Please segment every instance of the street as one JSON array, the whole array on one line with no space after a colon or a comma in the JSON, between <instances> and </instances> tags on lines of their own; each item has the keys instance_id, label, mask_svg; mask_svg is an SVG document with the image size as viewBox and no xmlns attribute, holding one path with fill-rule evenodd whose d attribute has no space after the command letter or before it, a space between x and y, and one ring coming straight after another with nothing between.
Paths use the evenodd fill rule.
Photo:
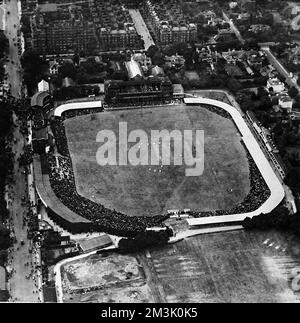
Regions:
<instances>
[{"instance_id":1,"label":"street","mask_svg":"<svg viewBox=\"0 0 300 323\"><path fill-rule=\"evenodd\" d=\"M6 193L10 214L10 228L15 238L15 242L9 252L9 256L7 269L11 278L9 280L8 287L11 297L10 301L15 302L35 302L42 301L41 290L41 276L36 266L39 262L39 249L32 245L32 241L27 238L27 233L28 227L24 222L24 218L28 212L31 203L26 199L28 191L27 182L27 177L19 167L18 159L23 150L26 140L20 132L19 122L14 114L14 122L12 150L14 154L14 170L13 183L8 186ZM16 98L20 98L22 94L22 80L20 60L18 49L18 41L21 42L18 32L20 28L19 1L5 1L3 5L4 10L1 11L2 15L2 24L5 28L5 34L9 40L9 46L8 61L5 67L11 91L11 95ZM22 196L25 196L26 204L22 200Z\"/></svg>"},{"instance_id":2,"label":"street","mask_svg":"<svg viewBox=\"0 0 300 323\"><path fill-rule=\"evenodd\" d=\"M148 50L149 47L155 44L145 23L139 11L139 10L130 9L129 12L131 16L138 34L141 36L144 41L145 50Z\"/></svg>"},{"instance_id":3,"label":"street","mask_svg":"<svg viewBox=\"0 0 300 323\"><path fill-rule=\"evenodd\" d=\"M239 31L231 19L230 20L228 16L227 16L225 12L223 12L223 17L228 24L230 25L231 29L235 34L238 40L243 44L245 43L245 41L241 35Z\"/></svg>"},{"instance_id":4,"label":"street","mask_svg":"<svg viewBox=\"0 0 300 323\"><path fill-rule=\"evenodd\" d=\"M271 64L275 67L279 74L280 74L284 77L286 82L290 87L295 87L300 93L300 87L297 83L296 80L291 77L290 74L285 68L273 54L270 49L269 46L261 46L261 48L266 54Z\"/></svg>"},{"instance_id":5,"label":"street","mask_svg":"<svg viewBox=\"0 0 300 323\"><path fill-rule=\"evenodd\" d=\"M8 61L6 64L6 71L9 76L9 82L11 85L11 90L12 96L17 97L21 96L22 83L21 82L21 71L20 58L19 58L17 42L18 36L18 31L20 27L20 20L18 10L18 1L5 1L3 7L4 5L4 20L3 24L5 27L5 34L9 41L9 50Z\"/></svg>"}]
</instances>

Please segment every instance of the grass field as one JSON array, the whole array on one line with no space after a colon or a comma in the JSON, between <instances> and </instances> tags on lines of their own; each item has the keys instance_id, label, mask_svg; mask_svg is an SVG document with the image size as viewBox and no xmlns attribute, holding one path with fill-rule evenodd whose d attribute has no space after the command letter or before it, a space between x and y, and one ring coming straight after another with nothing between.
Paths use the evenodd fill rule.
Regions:
<instances>
[{"instance_id":1,"label":"grass field","mask_svg":"<svg viewBox=\"0 0 300 323\"><path fill-rule=\"evenodd\" d=\"M300 302L299 292L294 292L291 287L290 276L292 270L300 265L300 247L299 240L289 233L269 232L253 232L237 231L233 232L211 234L194 237L158 250L150 251L151 258L144 257L144 267L148 267L151 279L158 290L157 300L172 302Z\"/></svg>"},{"instance_id":2,"label":"grass field","mask_svg":"<svg viewBox=\"0 0 300 323\"><path fill-rule=\"evenodd\" d=\"M65 124L69 147L74 169L76 185L78 193L85 197L112 209L134 216L160 214L169 209L181 209L188 208L203 211L210 211L218 209L229 209L242 201L248 193L250 188L248 163L245 150L240 141L240 136L233 122L203 108L180 105L151 108L105 112L97 114L78 117L66 120ZM161 173L157 171L158 167L140 166L99 166L96 161L96 152L100 145L96 141L97 132L104 129L113 130L118 135L119 121L128 121L128 131L142 129L150 136L150 131L166 129L170 131L174 129L182 130L204 130L205 140L205 166L204 173L198 177L185 177L185 166L163 166Z\"/></svg>"},{"instance_id":3,"label":"grass field","mask_svg":"<svg viewBox=\"0 0 300 323\"><path fill-rule=\"evenodd\" d=\"M65 302L120 302L124 301L137 302L160 302L177 303L196 302L200 303L235 302L300 302L300 292L293 291L291 283L291 273L296 268L300 268L300 247L299 240L290 233L268 232L247 232L240 231L210 234L189 238L183 241L136 255L139 263L143 268L144 276L138 282L130 281L122 286L112 285L108 288L82 293L72 294L64 293ZM95 255L98 259L97 270L109 273L104 262L102 266L99 255ZM112 266L111 275L117 269L122 270L122 260L118 266ZM89 270L90 279L96 281L96 277ZM131 260L132 264L137 262L132 255ZM116 262L118 262L118 256L114 255Z\"/></svg>"}]
</instances>

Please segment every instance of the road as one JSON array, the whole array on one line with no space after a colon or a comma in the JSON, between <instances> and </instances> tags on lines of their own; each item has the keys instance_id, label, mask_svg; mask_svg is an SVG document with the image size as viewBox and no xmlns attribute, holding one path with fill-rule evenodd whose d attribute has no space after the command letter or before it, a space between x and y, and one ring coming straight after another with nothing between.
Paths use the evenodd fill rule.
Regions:
<instances>
[{"instance_id":1,"label":"road","mask_svg":"<svg viewBox=\"0 0 300 323\"><path fill-rule=\"evenodd\" d=\"M11 297L10 301L17 302L37 302L42 300L38 289L40 286L37 272L35 266L39 257L39 249L35 250L31 240L27 239L27 226L23 221L29 209L29 201L25 205L21 200L23 195L26 199L28 190L27 183L27 178L18 165L18 158L23 151L26 140L20 132L19 124L15 115L13 115L14 123L13 136L15 140L12 144L12 150L14 154L14 184L8 187L7 196L9 199L10 223L10 227L15 237L16 241L9 253L8 267L7 268L11 275L8 286ZM20 98L22 94L22 80L20 60L17 44L18 40L18 30L20 30L20 2L11 0L3 2L2 19L2 24L5 28L4 32L9 40L9 46L8 61L5 67L12 96L16 98ZM31 249L34 253L29 253Z\"/></svg>"},{"instance_id":2,"label":"road","mask_svg":"<svg viewBox=\"0 0 300 323\"><path fill-rule=\"evenodd\" d=\"M11 90L12 96L16 97L20 97L21 95L22 84L21 79L21 67L18 50L17 43L18 35L18 31L20 28L20 20L19 15L18 2L15 0L14 1L10 0L11 1L4 1L3 7L4 9L4 19L3 24L5 28L5 34L9 41L9 54L8 58L9 60L6 64L6 72L8 73L11 86Z\"/></svg>"},{"instance_id":3,"label":"road","mask_svg":"<svg viewBox=\"0 0 300 323\"><path fill-rule=\"evenodd\" d=\"M24 143L25 143L23 135L19 132L19 127L14 128L14 137L17 141L13 146L13 152L15 153L14 168L14 183L9 193L11 197L10 216L10 224L11 230L13 230L16 241L12 248L9 259L9 268L12 273L12 277L9 281L9 290L12 301L23 302L38 302L38 296L35 279L36 279L34 275L29 280L24 277L29 277L33 271L34 265L33 255L29 251L32 247L32 242L27 237L27 226L23 224L23 216L28 211L28 207L22 204L21 197L27 193L27 185L26 178L22 171L19 169L17 160L23 150ZM21 245L21 240L24 240L24 245Z\"/></svg>"},{"instance_id":4,"label":"road","mask_svg":"<svg viewBox=\"0 0 300 323\"><path fill-rule=\"evenodd\" d=\"M284 77L286 82L290 87L295 87L300 93L300 87L297 83L296 80L291 77L290 74L285 68L274 55L270 49L269 46L261 46L261 50L265 52L271 64L275 67L279 74L280 74Z\"/></svg>"},{"instance_id":5,"label":"road","mask_svg":"<svg viewBox=\"0 0 300 323\"><path fill-rule=\"evenodd\" d=\"M155 44L145 23L144 20L141 15L139 10L131 9L130 8L129 13L131 16L138 34L141 36L144 41L144 46L146 51L150 46L155 45Z\"/></svg>"},{"instance_id":6,"label":"road","mask_svg":"<svg viewBox=\"0 0 300 323\"><path fill-rule=\"evenodd\" d=\"M238 29L233 22L227 15L224 11L223 13L223 17L226 22L230 25L231 29L235 34L238 40L243 44L245 43L245 41L241 35Z\"/></svg>"},{"instance_id":7,"label":"road","mask_svg":"<svg viewBox=\"0 0 300 323\"><path fill-rule=\"evenodd\" d=\"M294 31L299 31L300 29L300 15L299 15L293 19L291 23L291 26Z\"/></svg>"}]
</instances>

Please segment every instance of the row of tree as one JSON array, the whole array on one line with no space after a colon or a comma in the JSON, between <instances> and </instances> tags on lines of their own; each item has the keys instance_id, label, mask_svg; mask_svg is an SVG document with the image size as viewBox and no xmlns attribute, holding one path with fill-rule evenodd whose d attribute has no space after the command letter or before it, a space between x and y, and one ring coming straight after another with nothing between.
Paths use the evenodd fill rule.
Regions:
<instances>
[{"instance_id":1,"label":"row of tree","mask_svg":"<svg viewBox=\"0 0 300 323\"><path fill-rule=\"evenodd\" d=\"M7 261L8 252L7 251L11 243L10 235L10 231L2 224L4 219L8 216L7 207L5 199L5 186L8 175L12 166L11 159L11 153L9 149L7 149L6 142L6 138L10 130L11 126L11 110L9 104L3 100L1 100L0 105L0 266L4 267ZM0 80L2 83L5 75L4 60L9 48L9 41L2 30L0 33ZM9 296L7 291L0 291L0 301L7 301Z\"/></svg>"},{"instance_id":2,"label":"row of tree","mask_svg":"<svg viewBox=\"0 0 300 323\"><path fill-rule=\"evenodd\" d=\"M32 49L27 49L23 54L21 58L21 63L23 70L23 79L24 83L27 87L29 97L30 96L31 96L35 93L37 86L38 83L43 77L46 73L48 69L48 65L45 60L46 59L41 58L39 54L36 50Z\"/></svg>"},{"instance_id":3,"label":"row of tree","mask_svg":"<svg viewBox=\"0 0 300 323\"><path fill-rule=\"evenodd\" d=\"M256 216L252 218L247 217L243 222L243 227L247 230L251 230L255 229L260 230L267 230L271 229L282 230L289 230L294 232L295 234L300 236L300 217L299 213L291 215L287 209L287 208L283 206L279 206L270 213L268 214L263 214Z\"/></svg>"},{"instance_id":4,"label":"row of tree","mask_svg":"<svg viewBox=\"0 0 300 323\"><path fill-rule=\"evenodd\" d=\"M12 163L12 156L11 149L7 145L7 137L10 131L12 122L12 115L11 108L8 102L3 100L0 104L0 266L4 266L6 262L7 258L7 250L11 243L10 235L10 231L2 224L4 220L8 215L7 206L5 198L5 186L7 182L8 177L11 172L13 166Z\"/></svg>"}]
</instances>

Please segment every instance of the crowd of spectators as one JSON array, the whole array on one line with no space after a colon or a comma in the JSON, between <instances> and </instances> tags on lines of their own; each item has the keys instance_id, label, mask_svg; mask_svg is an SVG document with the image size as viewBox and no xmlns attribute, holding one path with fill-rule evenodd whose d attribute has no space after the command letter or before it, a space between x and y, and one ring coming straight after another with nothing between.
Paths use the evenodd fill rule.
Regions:
<instances>
[{"instance_id":1,"label":"crowd of spectators","mask_svg":"<svg viewBox=\"0 0 300 323\"><path fill-rule=\"evenodd\" d=\"M24 151L18 158L19 165L20 167L27 166L32 163L33 157L33 153L32 149L30 145L26 145L24 148Z\"/></svg>"},{"instance_id":2,"label":"crowd of spectators","mask_svg":"<svg viewBox=\"0 0 300 323\"><path fill-rule=\"evenodd\" d=\"M32 239L35 241L38 235L37 233L39 228L38 220L37 216L34 215L30 204L28 204L28 208L27 211L24 211L23 216L23 229L26 225L27 229L27 237L28 239Z\"/></svg>"},{"instance_id":3,"label":"crowd of spectators","mask_svg":"<svg viewBox=\"0 0 300 323\"><path fill-rule=\"evenodd\" d=\"M62 115L62 120L75 117L89 114L93 114L98 113L103 111L103 108L93 108L89 109L84 109L68 110L63 112Z\"/></svg>"},{"instance_id":4,"label":"crowd of spectators","mask_svg":"<svg viewBox=\"0 0 300 323\"><path fill-rule=\"evenodd\" d=\"M87 199L77 193L72 165L70 156L55 156L48 154L49 172L49 176L52 189L64 204L71 210L77 214L91 221L96 225L95 230L126 237L132 237L140 233L145 231L147 227L158 226L169 217L166 215L160 215L152 217L141 216L139 217L133 217L107 208L102 205Z\"/></svg>"},{"instance_id":5,"label":"crowd of spectators","mask_svg":"<svg viewBox=\"0 0 300 323\"><path fill-rule=\"evenodd\" d=\"M62 155L63 156L69 156L68 145L66 136L65 132L65 128L61 119L59 118L54 118L56 119L51 119L50 122L52 132L55 139L55 142L58 153Z\"/></svg>"},{"instance_id":6,"label":"crowd of spectators","mask_svg":"<svg viewBox=\"0 0 300 323\"><path fill-rule=\"evenodd\" d=\"M160 215L153 217L148 217L144 216L138 217L132 217L116 211L108 209L102 205L98 204L83 197L77 193L71 159L69 153L65 129L63 122L66 118L96 112L92 108L91 111L85 110L76 110L65 113L61 118L56 118L51 120L51 128L54 135L57 150L60 155L56 157L51 154L48 154L49 173L51 185L55 193L67 207L79 215L91 221L96 224L95 230L123 236L134 236L139 233L145 231L146 227L156 226L160 224L170 216L168 215ZM259 170L250 154L247 151L247 156L249 167L250 190L248 194L242 202L236 206L228 210L220 210L205 212L201 212L197 210L190 210L189 215L196 217L203 217L245 213L253 211L260 207L269 197L271 193ZM226 118L231 119L230 114L221 108L205 105L205 108Z\"/></svg>"},{"instance_id":7,"label":"crowd of spectators","mask_svg":"<svg viewBox=\"0 0 300 323\"><path fill-rule=\"evenodd\" d=\"M250 190L248 194L243 201L243 202L232 208L228 210L218 210L205 212L201 212L194 210L189 212L191 216L198 217L203 217L223 215L236 214L251 212L257 209L270 197L271 193L257 166L255 162L247 150L245 144L244 147L247 152L247 157L249 166L249 170ZM232 119L231 115L226 111L221 108L213 106L207 105L202 105L208 110L228 119Z\"/></svg>"},{"instance_id":8,"label":"crowd of spectators","mask_svg":"<svg viewBox=\"0 0 300 323\"><path fill-rule=\"evenodd\" d=\"M219 107L208 105L203 105L203 107L210 111L219 115L225 118L232 120L232 118L230 114L230 113Z\"/></svg>"},{"instance_id":9,"label":"crowd of spectators","mask_svg":"<svg viewBox=\"0 0 300 323\"><path fill-rule=\"evenodd\" d=\"M239 214L251 212L256 210L271 196L271 192L261 174L255 162L248 152L247 156L249 167L250 190L248 194L242 202L236 206L228 210L219 210L207 212L203 212L193 211L189 212L191 216L198 217L203 217L234 214Z\"/></svg>"}]
</instances>

